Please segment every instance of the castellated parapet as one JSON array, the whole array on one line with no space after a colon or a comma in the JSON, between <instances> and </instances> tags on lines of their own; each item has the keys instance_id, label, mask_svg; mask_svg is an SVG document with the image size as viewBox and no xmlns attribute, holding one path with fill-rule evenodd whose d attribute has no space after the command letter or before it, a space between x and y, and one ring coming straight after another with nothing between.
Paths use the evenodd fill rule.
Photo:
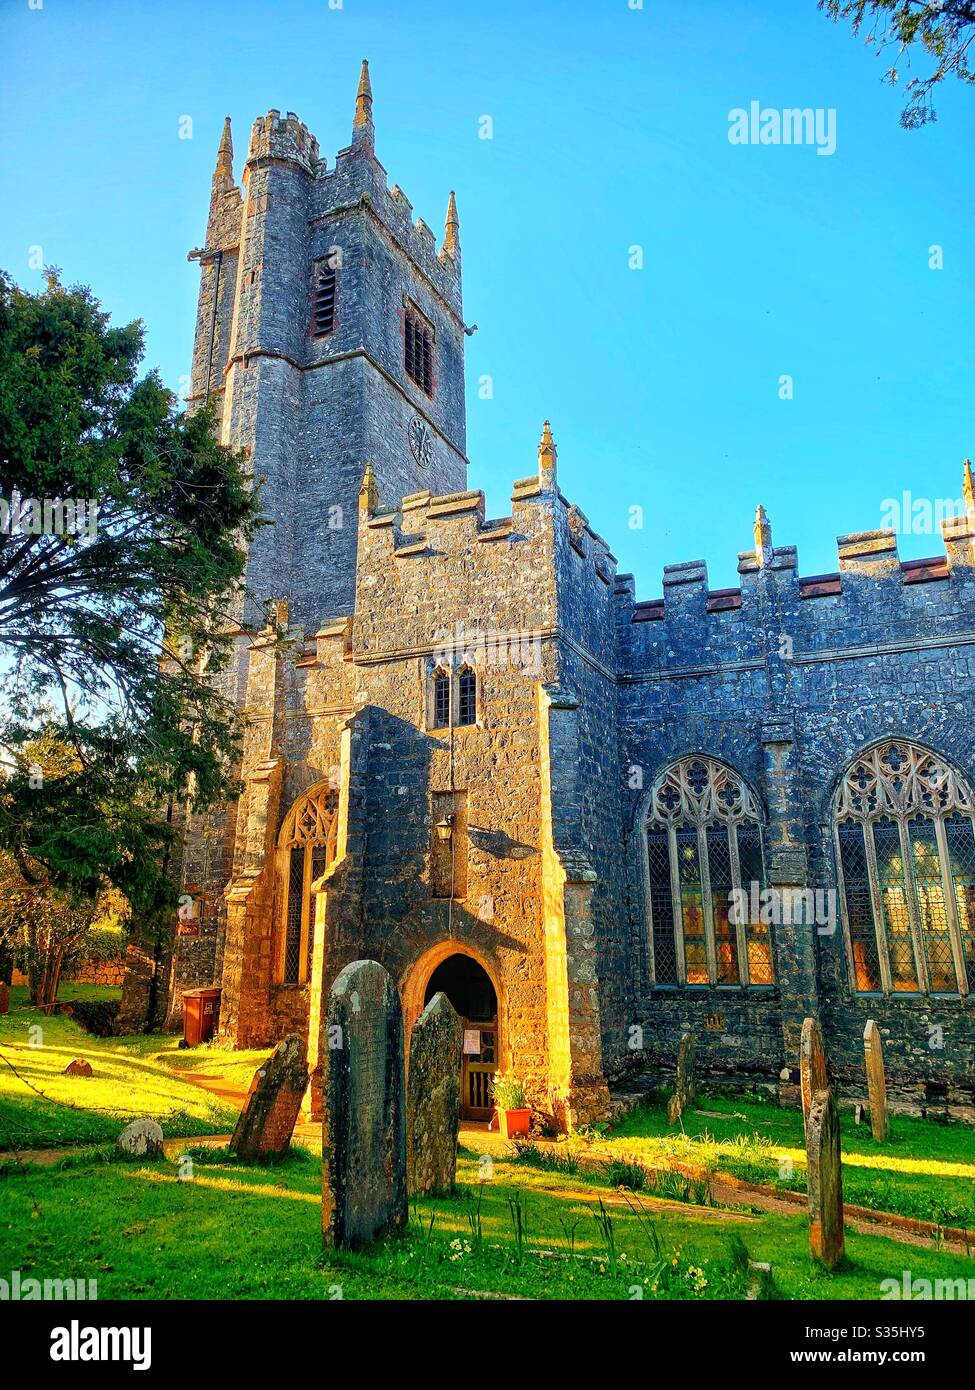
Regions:
<instances>
[{"instance_id":1,"label":"castellated parapet","mask_svg":"<svg viewBox=\"0 0 975 1390\"><path fill-rule=\"evenodd\" d=\"M769 644L790 654L788 660L822 659L835 646L877 647L877 653L895 650L900 642L936 644L955 635L975 601L975 522L965 514L943 522L944 554L901 563L894 531L882 528L838 537L838 569L832 574L800 576L796 547L775 545L761 559L756 549L739 552L740 588L710 589L705 562L693 561L664 566L662 599L637 600L631 575L620 575L617 581L620 660L624 673L677 667L678 659L693 647L695 668L763 660Z\"/></svg>"},{"instance_id":2,"label":"castellated parapet","mask_svg":"<svg viewBox=\"0 0 975 1390\"><path fill-rule=\"evenodd\" d=\"M325 169L320 159L318 141L294 113L288 112L283 120L278 110L270 109L266 116L259 117L253 122L244 174L245 182L250 171L271 162L293 164L313 177Z\"/></svg>"}]
</instances>

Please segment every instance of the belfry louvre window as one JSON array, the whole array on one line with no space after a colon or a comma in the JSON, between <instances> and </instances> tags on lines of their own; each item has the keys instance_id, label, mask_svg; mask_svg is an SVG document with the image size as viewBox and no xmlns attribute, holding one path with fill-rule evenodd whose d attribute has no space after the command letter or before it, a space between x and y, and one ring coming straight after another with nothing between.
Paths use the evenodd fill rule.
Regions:
<instances>
[{"instance_id":1,"label":"belfry louvre window","mask_svg":"<svg viewBox=\"0 0 975 1390\"><path fill-rule=\"evenodd\" d=\"M405 368L407 373L428 396L433 394L433 333L431 328L414 310L407 310L405 325Z\"/></svg>"},{"instance_id":2,"label":"belfry louvre window","mask_svg":"<svg viewBox=\"0 0 975 1390\"><path fill-rule=\"evenodd\" d=\"M315 897L310 888L334 860L337 836L337 796L327 788L319 788L300 798L286 818L279 839L282 887L282 927L277 958L277 979L284 984L305 984L310 979L314 934Z\"/></svg>"},{"instance_id":3,"label":"belfry louvre window","mask_svg":"<svg viewBox=\"0 0 975 1390\"><path fill-rule=\"evenodd\" d=\"M648 948L651 977L656 986L771 986L774 982L770 930L766 922L743 920L751 914L734 910L739 903L757 901L764 883L759 809L750 790L734 772L712 758L690 757L675 763L659 777L653 789L646 827L647 900L650 925Z\"/></svg>"},{"instance_id":4,"label":"belfry louvre window","mask_svg":"<svg viewBox=\"0 0 975 1390\"><path fill-rule=\"evenodd\" d=\"M315 262L314 275L312 329L314 336L323 336L332 332L335 324L337 289L337 272L328 259Z\"/></svg>"},{"instance_id":5,"label":"belfry louvre window","mask_svg":"<svg viewBox=\"0 0 975 1390\"><path fill-rule=\"evenodd\" d=\"M888 740L864 752L847 771L838 790L835 805L836 850L844 912L846 944L853 987L857 992L967 994L975 987L975 805L965 781L939 757L907 741Z\"/></svg>"}]
</instances>

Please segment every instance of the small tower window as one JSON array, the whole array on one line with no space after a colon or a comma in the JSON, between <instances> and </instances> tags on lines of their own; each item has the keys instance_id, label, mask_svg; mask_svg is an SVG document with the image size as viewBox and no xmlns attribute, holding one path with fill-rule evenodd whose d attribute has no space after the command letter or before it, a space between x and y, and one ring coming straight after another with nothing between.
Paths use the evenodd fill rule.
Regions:
<instances>
[{"instance_id":1,"label":"small tower window","mask_svg":"<svg viewBox=\"0 0 975 1390\"><path fill-rule=\"evenodd\" d=\"M413 309L406 312L405 333L405 368L408 375L430 397L433 393L433 330Z\"/></svg>"},{"instance_id":2,"label":"small tower window","mask_svg":"<svg viewBox=\"0 0 975 1390\"><path fill-rule=\"evenodd\" d=\"M450 722L450 678L448 674L439 670L434 676L433 685L433 699L434 727L439 728L448 727Z\"/></svg>"},{"instance_id":3,"label":"small tower window","mask_svg":"<svg viewBox=\"0 0 975 1390\"><path fill-rule=\"evenodd\" d=\"M458 679L458 711L457 724L462 725L473 725L476 721L476 673L469 668L464 668L461 672Z\"/></svg>"},{"instance_id":4,"label":"small tower window","mask_svg":"<svg viewBox=\"0 0 975 1390\"><path fill-rule=\"evenodd\" d=\"M332 332L335 325L335 317L337 286L337 273L329 257L315 263L313 296L312 331L314 336L323 336Z\"/></svg>"}]
</instances>

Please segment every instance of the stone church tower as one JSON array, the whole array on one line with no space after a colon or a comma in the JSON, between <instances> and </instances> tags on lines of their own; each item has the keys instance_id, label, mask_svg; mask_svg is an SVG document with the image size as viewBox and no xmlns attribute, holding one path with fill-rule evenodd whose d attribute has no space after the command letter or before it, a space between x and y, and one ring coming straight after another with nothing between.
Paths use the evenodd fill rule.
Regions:
<instances>
[{"instance_id":1,"label":"stone church tower","mask_svg":"<svg viewBox=\"0 0 975 1390\"><path fill-rule=\"evenodd\" d=\"M350 142L330 168L303 123L273 111L255 121L238 188L228 121L219 149L201 268L191 403L214 402L223 439L247 451L269 521L250 545L234 663L221 681L245 717L238 802L186 826L183 913L170 973L169 1024L179 1025L184 988L221 985L220 1039L229 1046L268 1046L297 1030L318 1069L323 992L351 959L378 959L399 985L408 1030L433 992L442 988L466 1021L462 1100L469 1119L491 1114L491 1075L500 1067L523 1078L535 1108L567 1126L607 1114L611 1086L636 1065L669 1075L682 1033L695 1032L702 1071L794 1097L802 1019L820 1017L839 1084L861 1090L864 1024L881 1028L895 1101L975 1114L975 744L970 714L975 672L975 481L967 464L962 496L941 520L942 553L901 563L893 527L840 536L835 574L801 576L795 546L777 544L761 506L733 589L711 590L702 560L665 565L661 597L639 600L608 546L559 487L556 443L546 422L530 472L513 483L510 515L489 520L482 492L467 489L460 241L453 193L441 246L376 160L369 70L363 64Z\"/></svg>"},{"instance_id":2,"label":"stone church tower","mask_svg":"<svg viewBox=\"0 0 975 1390\"><path fill-rule=\"evenodd\" d=\"M413 222L409 202L397 187L387 191L385 172L376 158L369 67L363 63L350 144L329 169L316 140L294 114L272 111L254 122L239 190L234 182L230 119L226 122L213 181L206 248L198 254L202 273L190 401L216 400L224 441L249 452L271 525L257 535L249 553L246 582L252 596L251 623L261 616L261 604L286 597L292 619L312 633L322 621L351 614L354 605L357 499L366 459L372 462L380 504L391 505L420 488L446 494L466 487L466 427L460 245L456 205L450 196L444 241L438 253L433 232L421 221ZM430 379L417 381L406 371L404 343L420 329L416 342L432 344Z\"/></svg>"},{"instance_id":3,"label":"stone church tower","mask_svg":"<svg viewBox=\"0 0 975 1390\"><path fill-rule=\"evenodd\" d=\"M236 1045L270 1042L292 1027L308 1033L313 1060L321 992L349 958L373 954L401 981L409 1021L422 1009L432 974L443 963L454 1001L485 1044L465 1067L473 1113L488 1112L487 1076L500 1064L526 1058L541 1101L564 1112L573 1103L564 904L559 904L561 940L545 948L541 920L541 779L538 767L539 676L558 665L541 651L541 618L550 634L554 612L551 520L555 452L550 433L539 457L547 482L522 484L524 575L506 599L501 592L514 543L512 520L485 527L483 494L468 493L459 218L451 192L441 247L376 159L369 66L362 64L351 141L330 168L298 117L273 111L255 121L239 188L235 181L230 123L226 123L214 175L205 247L190 254L202 264L190 403L216 402L222 438L248 454L269 521L249 549L237 664L224 683L246 714L242 799L225 814L198 818L187 829L183 877L194 913L181 923L170 988L170 1025L178 1024L184 987L222 983L221 1037ZM605 1083L598 1060L598 1004L586 983L576 1089L604 1107ZM526 968L523 941L510 941L522 960L510 989L501 980L498 915L510 906L515 920L529 922L536 960ZM472 683L465 666L492 661L501 650L494 681L509 688L497 714L519 713L519 729L488 733L485 674ZM481 803L511 794L524 824L515 827L498 806L482 817ZM471 551L484 573L465 586ZM443 527L444 546L429 544L429 531ZM467 820L482 821L477 850Z\"/></svg>"}]
</instances>

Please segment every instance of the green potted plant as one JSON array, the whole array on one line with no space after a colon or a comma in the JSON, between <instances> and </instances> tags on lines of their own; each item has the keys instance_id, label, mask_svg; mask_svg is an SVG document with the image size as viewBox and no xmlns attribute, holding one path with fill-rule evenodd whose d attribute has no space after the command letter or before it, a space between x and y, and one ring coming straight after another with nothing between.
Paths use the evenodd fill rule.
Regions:
<instances>
[{"instance_id":1,"label":"green potted plant","mask_svg":"<svg viewBox=\"0 0 975 1390\"><path fill-rule=\"evenodd\" d=\"M493 1096L500 1134L507 1139L528 1136L531 1112L523 1082L511 1076L498 1072L493 1079Z\"/></svg>"}]
</instances>

